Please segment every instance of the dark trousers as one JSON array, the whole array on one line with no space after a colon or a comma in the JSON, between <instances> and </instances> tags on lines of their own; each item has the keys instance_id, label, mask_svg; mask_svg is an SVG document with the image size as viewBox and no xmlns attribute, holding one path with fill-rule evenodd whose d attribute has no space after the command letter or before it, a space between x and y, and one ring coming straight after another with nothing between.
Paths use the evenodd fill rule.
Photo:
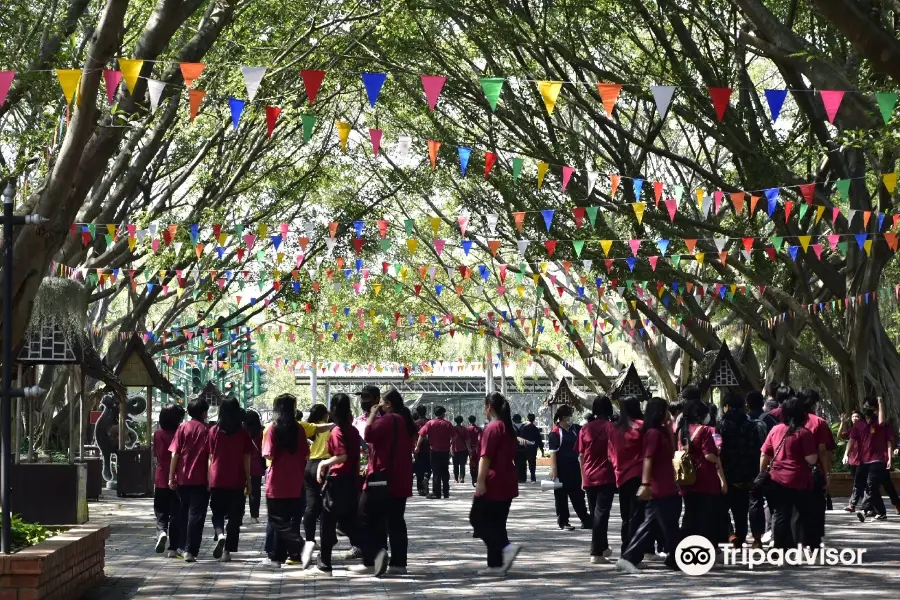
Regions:
<instances>
[{"instance_id":1,"label":"dark trousers","mask_svg":"<svg viewBox=\"0 0 900 600\"><path fill-rule=\"evenodd\" d=\"M407 564L408 546L408 537L405 519L406 498L395 498L391 497L381 498L371 495L364 489L359 502L359 546L363 555L363 565L373 567L376 554L382 549L386 549L389 541L390 545L390 566L406 568Z\"/></svg>"},{"instance_id":2,"label":"dark trousers","mask_svg":"<svg viewBox=\"0 0 900 600\"><path fill-rule=\"evenodd\" d=\"M432 484L432 492L434 496L448 498L449 496L449 476L450 451L443 452L432 450L430 452L430 461L433 481Z\"/></svg>"},{"instance_id":3,"label":"dark trousers","mask_svg":"<svg viewBox=\"0 0 900 600\"><path fill-rule=\"evenodd\" d=\"M870 507L878 515L886 515L886 509L882 498L880 487L884 477L885 470L885 463L881 462L874 462L859 466L861 473L858 477L863 477L865 482L865 491L861 503L863 507Z\"/></svg>"},{"instance_id":4,"label":"dark trousers","mask_svg":"<svg viewBox=\"0 0 900 600\"><path fill-rule=\"evenodd\" d=\"M469 519L474 531L474 537L482 539L487 547L487 567L501 567L503 563L502 551L509 543L507 531L507 522L511 505L511 500L489 500L482 497L475 497L470 512Z\"/></svg>"},{"instance_id":5,"label":"dark trousers","mask_svg":"<svg viewBox=\"0 0 900 600\"><path fill-rule=\"evenodd\" d=\"M527 482L527 456L525 451L517 451L515 454L515 465L519 484Z\"/></svg>"},{"instance_id":6,"label":"dark trousers","mask_svg":"<svg viewBox=\"0 0 900 600\"><path fill-rule=\"evenodd\" d=\"M261 501L261 494L262 476L251 476L251 485L248 496L250 513L251 518L259 518L259 512Z\"/></svg>"},{"instance_id":7,"label":"dark trousers","mask_svg":"<svg viewBox=\"0 0 900 600\"><path fill-rule=\"evenodd\" d=\"M308 461L304 476L305 510L303 514L303 520L304 536L307 541L314 541L315 537L316 527L322 514L323 506L322 486L317 479L318 469L321 459L313 459Z\"/></svg>"},{"instance_id":8,"label":"dark trousers","mask_svg":"<svg viewBox=\"0 0 900 600\"><path fill-rule=\"evenodd\" d=\"M891 478L891 471L886 467L883 472L882 480L882 484L891 501L892 505L896 506L900 506L900 496L899 496Z\"/></svg>"},{"instance_id":9,"label":"dark trousers","mask_svg":"<svg viewBox=\"0 0 900 600\"><path fill-rule=\"evenodd\" d=\"M465 481L465 475L466 465L468 458L468 451L462 451L460 452L453 452L454 480L461 483Z\"/></svg>"},{"instance_id":10,"label":"dark trousers","mask_svg":"<svg viewBox=\"0 0 900 600\"><path fill-rule=\"evenodd\" d=\"M430 451L423 449L416 454L414 460L414 470L417 486L418 493L423 496L428 494L428 480L431 473L430 456Z\"/></svg>"},{"instance_id":11,"label":"dark trousers","mask_svg":"<svg viewBox=\"0 0 900 600\"><path fill-rule=\"evenodd\" d=\"M526 450L527 463L529 468L531 481L534 482L536 481L536 459L538 450L537 447L528 447Z\"/></svg>"},{"instance_id":12,"label":"dark trousers","mask_svg":"<svg viewBox=\"0 0 900 600\"><path fill-rule=\"evenodd\" d=\"M301 502L300 498L267 498L266 502L268 517L268 523L272 531L272 542L271 549L267 550L268 556L271 560L282 563L289 557L296 557L301 554L304 541L303 537L295 528L292 523L300 511Z\"/></svg>"},{"instance_id":13,"label":"dark trousers","mask_svg":"<svg viewBox=\"0 0 900 600\"><path fill-rule=\"evenodd\" d=\"M620 552L624 552L629 544L632 535L643 521L643 517L644 503L639 501L636 497L637 490L640 486L640 477L635 477L623 483L621 487L618 491L619 495L620 515L622 523L620 532L622 545ZM636 514L639 509L641 514Z\"/></svg>"},{"instance_id":14,"label":"dark trousers","mask_svg":"<svg viewBox=\"0 0 900 600\"><path fill-rule=\"evenodd\" d=\"M848 469L850 474L853 485L848 503L851 508L855 508L858 503L864 494L865 482L860 482L859 478L860 470L858 466L854 465L848 465Z\"/></svg>"},{"instance_id":15,"label":"dark trousers","mask_svg":"<svg viewBox=\"0 0 900 600\"><path fill-rule=\"evenodd\" d=\"M609 548L608 531L608 525L611 507L616 491L615 483L585 488L592 517L592 527L591 556L600 556Z\"/></svg>"},{"instance_id":16,"label":"dark trousers","mask_svg":"<svg viewBox=\"0 0 900 600\"><path fill-rule=\"evenodd\" d=\"M746 541L749 530L761 536L765 528L765 519L763 511L758 511L751 514L750 510L751 502L751 496L750 485L729 484L725 500L726 507L733 521L733 531L736 539L741 542Z\"/></svg>"},{"instance_id":17,"label":"dark trousers","mask_svg":"<svg viewBox=\"0 0 900 600\"><path fill-rule=\"evenodd\" d=\"M813 490L800 490L783 486L773 482L769 486L766 496L772 515L771 514L774 547L784 549L794 548L804 540L804 529L808 530L811 515L810 498Z\"/></svg>"},{"instance_id":18,"label":"dark trousers","mask_svg":"<svg viewBox=\"0 0 900 600\"><path fill-rule=\"evenodd\" d=\"M180 541L177 529L177 515L180 507L177 493L167 487L155 487L154 494L154 510L156 518L156 522L157 534L162 533L166 533L168 537L168 550L176 550Z\"/></svg>"},{"instance_id":19,"label":"dark trousers","mask_svg":"<svg viewBox=\"0 0 900 600\"><path fill-rule=\"evenodd\" d=\"M209 492L206 485L179 486L177 492L180 505L177 522L178 528L178 540L185 551L196 557L199 553L202 537L202 533L206 517L209 500Z\"/></svg>"},{"instance_id":20,"label":"dark trousers","mask_svg":"<svg viewBox=\"0 0 900 600\"><path fill-rule=\"evenodd\" d=\"M243 489L234 489L212 488L210 492L210 501L211 519L216 537L225 535L225 550L235 553L238 549L239 534L245 509L245 497Z\"/></svg>"},{"instance_id":21,"label":"dark trousers","mask_svg":"<svg viewBox=\"0 0 900 600\"><path fill-rule=\"evenodd\" d=\"M302 494L299 503L294 505L294 513L290 519L290 526L295 533L300 533L303 516L305 512L306 502L306 495ZM267 520L266 527L265 542L264 549L267 554L273 552L275 532L272 522ZM292 555L291 558L297 558ZM268 498L267 505L268 507Z\"/></svg>"},{"instance_id":22,"label":"dark trousers","mask_svg":"<svg viewBox=\"0 0 900 600\"><path fill-rule=\"evenodd\" d=\"M720 493L713 494L701 493L687 493L683 496L684 506L684 512L681 533L681 538L693 535L699 535L705 537L716 546L724 541L725 536L724 526L725 522L724 515L724 496Z\"/></svg>"},{"instance_id":23,"label":"dark trousers","mask_svg":"<svg viewBox=\"0 0 900 600\"><path fill-rule=\"evenodd\" d=\"M825 525L827 501L825 476L820 468L816 468L813 473L814 488L809 495L809 516L807 524L803 531L802 543L807 546L814 548L819 546L825 533Z\"/></svg>"},{"instance_id":24,"label":"dark trousers","mask_svg":"<svg viewBox=\"0 0 900 600\"><path fill-rule=\"evenodd\" d=\"M583 524L587 524L591 522L586 508L584 491L581 486L580 468L567 467L557 471L562 487L554 490L554 494L556 513L559 526L569 525L570 513L568 507L570 500L574 511Z\"/></svg>"},{"instance_id":25,"label":"dark trousers","mask_svg":"<svg viewBox=\"0 0 900 600\"><path fill-rule=\"evenodd\" d=\"M622 558L636 565L642 561L647 548L652 546L654 538L660 537L667 555L666 564L672 567L675 563L675 551L680 539L678 523L681 512L681 498L677 494L661 498L653 498L646 502L644 518L635 530L628 546L622 554Z\"/></svg>"},{"instance_id":26,"label":"dark trousers","mask_svg":"<svg viewBox=\"0 0 900 600\"><path fill-rule=\"evenodd\" d=\"M357 496L358 484L356 477L347 476L329 477L327 481L327 493L333 502L329 510L321 510L323 494L319 493L319 500L321 517L320 532L320 561L327 566L332 566L332 551L337 542L336 530L339 522L343 531L352 543L357 540L356 527L358 504ZM310 501L308 502L304 525L307 532L307 540L313 539L310 535L309 514ZM315 531L315 521L311 527L313 536Z\"/></svg>"},{"instance_id":27,"label":"dark trousers","mask_svg":"<svg viewBox=\"0 0 900 600\"><path fill-rule=\"evenodd\" d=\"M760 540L766 530L766 518L765 511L766 501L764 493L759 490L750 489L749 496L749 510L748 514L751 534L754 540Z\"/></svg>"},{"instance_id":28,"label":"dark trousers","mask_svg":"<svg viewBox=\"0 0 900 600\"><path fill-rule=\"evenodd\" d=\"M478 469L480 458L477 452L473 452L470 456L469 461L469 467L472 484L474 486L476 485L478 476Z\"/></svg>"}]
</instances>

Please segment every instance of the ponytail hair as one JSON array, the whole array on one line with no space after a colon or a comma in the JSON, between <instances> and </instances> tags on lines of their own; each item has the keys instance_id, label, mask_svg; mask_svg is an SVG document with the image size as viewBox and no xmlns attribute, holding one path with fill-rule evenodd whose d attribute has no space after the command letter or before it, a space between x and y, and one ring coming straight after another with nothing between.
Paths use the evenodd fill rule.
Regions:
<instances>
[{"instance_id":1,"label":"ponytail hair","mask_svg":"<svg viewBox=\"0 0 900 600\"><path fill-rule=\"evenodd\" d=\"M412 417L410 410L406 407L401 394L396 389L392 389L384 395L383 400L390 405L392 412L400 415L403 420L409 434L414 437L418 430Z\"/></svg>"},{"instance_id":2,"label":"ponytail hair","mask_svg":"<svg viewBox=\"0 0 900 600\"><path fill-rule=\"evenodd\" d=\"M511 408L506 398L501 394L496 392L486 396L485 401L485 405L490 407L498 417L505 425L508 433L511 437L516 438L516 433L513 427L511 416Z\"/></svg>"}]
</instances>

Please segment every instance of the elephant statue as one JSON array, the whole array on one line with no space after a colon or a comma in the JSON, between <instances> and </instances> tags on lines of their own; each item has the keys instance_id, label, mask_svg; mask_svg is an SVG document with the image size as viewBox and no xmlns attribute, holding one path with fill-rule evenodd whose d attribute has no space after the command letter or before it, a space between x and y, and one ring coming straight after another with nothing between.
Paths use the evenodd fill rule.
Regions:
<instances>
[{"instance_id":1,"label":"elephant statue","mask_svg":"<svg viewBox=\"0 0 900 600\"><path fill-rule=\"evenodd\" d=\"M119 421L119 397L114 393L106 393L101 400L101 414L95 425L95 445L99 448L102 460L102 474L105 481L109 482L114 480L111 465L111 456L118 449ZM126 414L125 429L126 433L125 448L134 448L139 437L131 425L134 421L133 417L144 412L147 408L146 399L138 395L126 397Z\"/></svg>"}]
</instances>

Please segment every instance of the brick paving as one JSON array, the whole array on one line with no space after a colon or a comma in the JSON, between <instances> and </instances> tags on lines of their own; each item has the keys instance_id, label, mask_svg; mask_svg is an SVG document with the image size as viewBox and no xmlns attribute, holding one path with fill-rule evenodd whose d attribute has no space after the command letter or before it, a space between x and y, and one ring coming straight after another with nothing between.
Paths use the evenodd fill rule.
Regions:
<instances>
[{"instance_id":1,"label":"brick paving","mask_svg":"<svg viewBox=\"0 0 900 600\"><path fill-rule=\"evenodd\" d=\"M285 600L303 598L515 598L544 599L749 597L767 598L843 596L852 591L854 597L883 596L900 588L900 516L890 514L888 522L859 524L854 516L835 510L827 516L827 545L835 548L866 548L862 566L759 568L749 571L744 567L718 565L709 573L697 578L667 571L658 563L646 564L643 576L627 576L615 572L612 565L589 565L589 531L562 532L556 529L552 495L529 483L513 503L509 526L511 540L526 545L506 579L479 579L474 572L485 565L483 542L472 538L468 517L471 499L471 484L452 484L450 501L430 501L417 497L410 500L406 513L410 537L409 576L394 578L349 578L342 562L336 558L334 577L325 577L293 566L276 573L255 567L263 555L264 522L242 528L240 548L232 563L220 564L212 560L212 529L207 521L204 543L197 564L164 558L154 552L154 522L151 499L119 499L113 494L90 506L92 523L110 523L112 532L107 544L106 583L86 596L87 600L160 599L176 598ZM609 531L619 531L618 506L614 506ZM613 543L614 559L618 556L618 544ZM346 549L346 540L342 540L338 549Z\"/></svg>"}]
</instances>

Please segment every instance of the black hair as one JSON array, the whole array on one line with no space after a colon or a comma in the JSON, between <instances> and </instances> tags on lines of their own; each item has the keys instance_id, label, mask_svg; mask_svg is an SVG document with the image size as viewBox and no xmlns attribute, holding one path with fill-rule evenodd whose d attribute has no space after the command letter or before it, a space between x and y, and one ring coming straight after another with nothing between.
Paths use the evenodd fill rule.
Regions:
<instances>
[{"instance_id":1,"label":"black hair","mask_svg":"<svg viewBox=\"0 0 900 600\"><path fill-rule=\"evenodd\" d=\"M627 431L633 428L633 421L640 420L644 418L641 410L640 401L637 397L632 395L625 398L619 402L620 414L617 426L623 431Z\"/></svg>"},{"instance_id":2,"label":"black hair","mask_svg":"<svg viewBox=\"0 0 900 600\"><path fill-rule=\"evenodd\" d=\"M173 405L167 406L161 409L158 419L159 427L166 431L175 431L183 420L186 411L180 406L174 403Z\"/></svg>"},{"instance_id":3,"label":"black hair","mask_svg":"<svg viewBox=\"0 0 900 600\"><path fill-rule=\"evenodd\" d=\"M346 442L349 438L347 431L352 425L353 414L352 413L350 397L344 393L338 393L333 395L330 403L330 409L331 417L336 427L338 427Z\"/></svg>"},{"instance_id":4,"label":"black hair","mask_svg":"<svg viewBox=\"0 0 900 600\"><path fill-rule=\"evenodd\" d=\"M242 425L242 420L241 407L239 401L235 398L227 398L221 401L218 412L217 421L218 430L227 435L232 435L241 429Z\"/></svg>"},{"instance_id":5,"label":"black hair","mask_svg":"<svg viewBox=\"0 0 900 600\"><path fill-rule=\"evenodd\" d=\"M461 425L463 423L464 419L461 415L457 415L454 420L455 421L457 425Z\"/></svg>"},{"instance_id":6,"label":"black hair","mask_svg":"<svg viewBox=\"0 0 900 600\"><path fill-rule=\"evenodd\" d=\"M777 389L775 394L774 399L779 405L787 399L795 396L794 390L786 384L782 383Z\"/></svg>"},{"instance_id":7,"label":"black hair","mask_svg":"<svg viewBox=\"0 0 900 600\"><path fill-rule=\"evenodd\" d=\"M668 408L670 413L674 417L682 413L684 408L685 402L681 398L668 402Z\"/></svg>"},{"instance_id":8,"label":"black hair","mask_svg":"<svg viewBox=\"0 0 900 600\"><path fill-rule=\"evenodd\" d=\"M427 414L427 408L423 405L421 405L416 408L416 412L419 417L421 418L425 418Z\"/></svg>"},{"instance_id":9,"label":"black hair","mask_svg":"<svg viewBox=\"0 0 900 600\"><path fill-rule=\"evenodd\" d=\"M528 413L526 419L531 423L533 423L535 421L536 417L533 413Z\"/></svg>"},{"instance_id":10,"label":"black hair","mask_svg":"<svg viewBox=\"0 0 900 600\"><path fill-rule=\"evenodd\" d=\"M784 401L781 405L782 413L782 422L788 425L791 434L803 426L806 422L808 414L804 402L797 397L791 396Z\"/></svg>"},{"instance_id":11,"label":"black hair","mask_svg":"<svg viewBox=\"0 0 900 600\"><path fill-rule=\"evenodd\" d=\"M566 417L570 417L575 413L571 406L563 404L556 411L553 419L554 423L559 423L562 418Z\"/></svg>"},{"instance_id":12,"label":"black hair","mask_svg":"<svg viewBox=\"0 0 900 600\"><path fill-rule=\"evenodd\" d=\"M297 451L298 443L298 432L299 426L296 419L296 397L290 394L283 394L276 397L273 401L273 414L274 416L272 428L274 439L276 444L279 448L287 451L292 454Z\"/></svg>"},{"instance_id":13,"label":"black hair","mask_svg":"<svg viewBox=\"0 0 900 600\"><path fill-rule=\"evenodd\" d=\"M642 432L646 432L652 429L663 429L666 416L668 410L668 406L666 401L660 398L651 398L646 404L643 424L642 428Z\"/></svg>"},{"instance_id":14,"label":"black hair","mask_svg":"<svg viewBox=\"0 0 900 600\"><path fill-rule=\"evenodd\" d=\"M763 394L759 391L751 391L746 394L745 400L746 405L750 410L757 411L762 411L765 401Z\"/></svg>"},{"instance_id":15,"label":"black hair","mask_svg":"<svg viewBox=\"0 0 900 600\"><path fill-rule=\"evenodd\" d=\"M693 384L687 384L681 391L680 396L686 403L695 400L701 400L702 394L698 386Z\"/></svg>"},{"instance_id":16,"label":"black hair","mask_svg":"<svg viewBox=\"0 0 900 600\"><path fill-rule=\"evenodd\" d=\"M778 389L782 385L778 382L773 380L765 384L763 391L766 397L774 399Z\"/></svg>"},{"instance_id":17,"label":"black hair","mask_svg":"<svg viewBox=\"0 0 900 600\"><path fill-rule=\"evenodd\" d=\"M391 411L400 415L403 419L408 431L411 436L415 436L417 432L417 428L411 414L410 410L406 407L401 394L396 389L392 389L383 396L383 400L391 406ZM418 407L423 409L425 407Z\"/></svg>"},{"instance_id":18,"label":"black hair","mask_svg":"<svg viewBox=\"0 0 900 600\"><path fill-rule=\"evenodd\" d=\"M515 424L521 423L522 419L521 415L517 413L512 416L512 419L513 423L517 423Z\"/></svg>"},{"instance_id":19,"label":"black hair","mask_svg":"<svg viewBox=\"0 0 900 600\"><path fill-rule=\"evenodd\" d=\"M474 415L470 415L468 418L469 423L473 425L475 424L477 420L475 416Z\"/></svg>"},{"instance_id":20,"label":"black hair","mask_svg":"<svg viewBox=\"0 0 900 600\"><path fill-rule=\"evenodd\" d=\"M821 399L819 393L815 389L803 387L797 392L797 396L804 404L808 413L815 414L816 407L819 403Z\"/></svg>"},{"instance_id":21,"label":"black hair","mask_svg":"<svg viewBox=\"0 0 900 600\"><path fill-rule=\"evenodd\" d=\"M187 411L193 420L204 420L205 416L208 412L209 408L208 402L203 398L198 396L189 401Z\"/></svg>"},{"instance_id":22,"label":"black hair","mask_svg":"<svg viewBox=\"0 0 900 600\"><path fill-rule=\"evenodd\" d=\"M303 412L299 410L296 410L295 413L295 420L299 422L302 421L303 417Z\"/></svg>"},{"instance_id":23,"label":"black hair","mask_svg":"<svg viewBox=\"0 0 900 600\"><path fill-rule=\"evenodd\" d=\"M328 409L323 403L317 403L311 407L307 421L310 423L322 423L326 422L328 415ZM334 397L333 395L332 402Z\"/></svg>"},{"instance_id":24,"label":"black hair","mask_svg":"<svg viewBox=\"0 0 900 600\"><path fill-rule=\"evenodd\" d=\"M730 392L725 395L723 401L723 405L729 407L729 414L733 411L743 411L745 407L745 398L736 393Z\"/></svg>"},{"instance_id":25,"label":"black hair","mask_svg":"<svg viewBox=\"0 0 900 600\"><path fill-rule=\"evenodd\" d=\"M490 406L494 412L505 425L508 433L511 437L516 438L516 433L513 427L510 414L511 410L508 402L502 394L495 392L486 396L485 401L485 406Z\"/></svg>"},{"instance_id":26,"label":"black hair","mask_svg":"<svg viewBox=\"0 0 900 600\"><path fill-rule=\"evenodd\" d=\"M442 416L446 413L446 409L442 406L439 406L434 409L434 414L437 418Z\"/></svg>"},{"instance_id":27,"label":"black hair","mask_svg":"<svg viewBox=\"0 0 900 600\"><path fill-rule=\"evenodd\" d=\"M253 410L247 410L244 415L244 425L251 437L256 438L261 435L263 430L261 420L259 413Z\"/></svg>"},{"instance_id":28,"label":"black hair","mask_svg":"<svg viewBox=\"0 0 900 600\"><path fill-rule=\"evenodd\" d=\"M612 403L609 397L605 395L598 395L594 400L592 404L592 414L596 417L606 420L610 420L613 414L613 410Z\"/></svg>"}]
</instances>

